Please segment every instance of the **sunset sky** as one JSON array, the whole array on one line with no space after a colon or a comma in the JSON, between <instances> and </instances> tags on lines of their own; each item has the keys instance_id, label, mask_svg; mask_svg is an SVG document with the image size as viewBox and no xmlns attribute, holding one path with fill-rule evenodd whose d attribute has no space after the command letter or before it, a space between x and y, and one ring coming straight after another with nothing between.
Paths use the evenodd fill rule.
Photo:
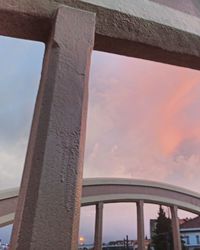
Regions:
<instances>
[{"instance_id":1,"label":"sunset sky","mask_svg":"<svg viewBox=\"0 0 200 250\"><path fill-rule=\"evenodd\" d=\"M87 135L85 164L84 173L85 177L108 176L147 179L165 182L189 188L195 190L200 190L200 183L198 179L200 160L200 118L199 114L200 98L200 72L194 70L132 58L125 57L102 53L93 52L90 82L90 96Z\"/></svg>"},{"instance_id":2,"label":"sunset sky","mask_svg":"<svg viewBox=\"0 0 200 250\"><path fill-rule=\"evenodd\" d=\"M196 191L200 191L199 173L200 157L200 118L199 114L200 98L200 72L194 70L167 65L139 59L124 57L111 54L101 53L93 51L91 69L86 148L84 168L84 177L120 177L146 179L178 185ZM44 47L41 43L36 43L0 37L0 66L1 70L0 79L1 90L0 95L0 117L1 121L0 130L0 189L18 186L20 182L35 99L37 92L40 76ZM104 227L104 240L106 241L115 237L121 239L124 234L136 235L135 213L135 204L115 204L105 206ZM81 233L91 242L94 220L94 207L82 208L81 227ZM149 205L145 205L145 218L152 218L155 214L155 208L148 209ZM148 220L146 220L146 231L148 231Z\"/></svg>"}]
</instances>

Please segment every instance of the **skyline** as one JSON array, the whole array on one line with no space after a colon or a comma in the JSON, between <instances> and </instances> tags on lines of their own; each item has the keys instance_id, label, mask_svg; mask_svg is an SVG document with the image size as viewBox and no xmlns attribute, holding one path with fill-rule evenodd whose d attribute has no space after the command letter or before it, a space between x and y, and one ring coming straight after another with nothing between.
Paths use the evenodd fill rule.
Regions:
<instances>
[{"instance_id":1,"label":"skyline","mask_svg":"<svg viewBox=\"0 0 200 250\"><path fill-rule=\"evenodd\" d=\"M193 70L153 62L94 51L92 57L90 80L90 88L86 145L84 169L84 177L119 177L149 179L179 185L196 191L200 190L200 185L197 178L200 159L199 145L200 146L198 107L200 100L200 72ZM44 46L40 43L5 38L1 37L0 55L5 59L1 63L2 73L0 77L1 89L0 104L0 114L2 122L0 129L0 189L18 186L20 182L34 105L39 82ZM119 203L119 210L115 207L115 211L120 211L120 205L127 216L131 214L134 221L134 208ZM112 204L104 223L108 223L105 229L105 236L110 234L109 219L112 214ZM127 230L137 233L126 215L123 220L128 222ZM84 213L83 223L92 216L91 207ZM156 215L152 210L148 216ZM118 235L122 234L122 230L118 230ZM122 225L119 220L118 226Z\"/></svg>"}]
</instances>

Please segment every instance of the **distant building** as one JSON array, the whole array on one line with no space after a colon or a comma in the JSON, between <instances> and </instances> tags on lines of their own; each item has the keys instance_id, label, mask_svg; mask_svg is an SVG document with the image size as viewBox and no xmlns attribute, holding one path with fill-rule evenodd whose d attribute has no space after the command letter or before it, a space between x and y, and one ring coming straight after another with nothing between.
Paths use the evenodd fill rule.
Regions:
<instances>
[{"instance_id":1,"label":"distant building","mask_svg":"<svg viewBox=\"0 0 200 250\"><path fill-rule=\"evenodd\" d=\"M107 244L103 244L102 249L103 250L134 250L138 250L138 245L137 240L128 240L128 245L125 245L124 241L122 240L115 240L117 241L112 241ZM79 246L79 250L89 250L93 249L93 244L86 244ZM150 240L145 240L145 249L148 249L149 243L150 245Z\"/></svg>"},{"instance_id":2,"label":"distant building","mask_svg":"<svg viewBox=\"0 0 200 250\"><path fill-rule=\"evenodd\" d=\"M185 246L187 246L188 250L200 250L200 216L198 216L193 219L188 220L184 222L180 225L180 232L182 240L185 242Z\"/></svg>"}]
</instances>

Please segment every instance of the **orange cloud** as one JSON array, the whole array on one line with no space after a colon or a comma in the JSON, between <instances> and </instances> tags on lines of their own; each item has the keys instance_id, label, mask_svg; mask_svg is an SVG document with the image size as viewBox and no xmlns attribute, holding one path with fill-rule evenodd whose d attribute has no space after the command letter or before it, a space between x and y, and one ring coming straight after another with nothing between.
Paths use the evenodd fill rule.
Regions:
<instances>
[{"instance_id":1,"label":"orange cloud","mask_svg":"<svg viewBox=\"0 0 200 250\"><path fill-rule=\"evenodd\" d=\"M149 179L166 182L177 185L185 182L185 176L191 171L196 172L200 163L200 153L197 148L200 144L200 119L197 118L200 95L200 87L198 83L200 78L200 73L197 71L141 60L122 57L118 57L114 55L100 54L98 60L98 68L93 61L90 86L90 97L85 164L85 168L84 173L85 177L123 177ZM192 179L186 183L192 188L200 186L199 182L195 180L195 176L190 175ZM108 60L110 63L107 68L104 67Z\"/></svg>"},{"instance_id":2,"label":"orange cloud","mask_svg":"<svg viewBox=\"0 0 200 250\"><path fill-rule=\"evenodd\" d=\"M181 116L181 112L183 112L185 108L189 105L193 99L195 87L198 83L197 79L192 79L189 81L183 82L177 86L174 86L174 91L169 98L166 103L164 103L163 107L161 106L161 121L158 137L159 135L159 140L163 153L167 155L172 154L184 139L191 135L194 131L192 129L184 130L184 124L182 124Z\"/></svg>"}]
</instances>

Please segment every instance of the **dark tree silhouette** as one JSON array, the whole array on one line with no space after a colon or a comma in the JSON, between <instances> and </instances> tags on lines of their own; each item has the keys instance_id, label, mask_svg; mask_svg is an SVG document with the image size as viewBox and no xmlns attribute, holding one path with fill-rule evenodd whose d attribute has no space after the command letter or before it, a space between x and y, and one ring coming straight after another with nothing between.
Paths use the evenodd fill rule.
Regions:
<instances>
[{"instance_id":1,"label":"dark tree silhouette","mask_svg":"<svg viewBox=\"0 0 200 250\"><path fill-rule=\"evenodd\" d=\"M152 241L155 250L173 250L173 241L172 234L171 219L167 217L164 210L161 205L160 206L156 223L156 227L154 233L154 235Z\"/></svg>"},{"instance_id":2,"label":"dark tree silhouette","mask_svg":"<svg viewBox=\"0 0 200 250\"><path fill-rule=\"evenodd\" d=\"M167 217L164 210L161 205L160 206L157 219L156 222L156 228L154 232L154 235L152 239L152 245L154 246L155 250L174 250L173 245L173 240L171 223L171 219ZM185 245L185 244L184 240L181 239L182 250L187 250L187 248Z\"/></svg>"}]
</instances>

